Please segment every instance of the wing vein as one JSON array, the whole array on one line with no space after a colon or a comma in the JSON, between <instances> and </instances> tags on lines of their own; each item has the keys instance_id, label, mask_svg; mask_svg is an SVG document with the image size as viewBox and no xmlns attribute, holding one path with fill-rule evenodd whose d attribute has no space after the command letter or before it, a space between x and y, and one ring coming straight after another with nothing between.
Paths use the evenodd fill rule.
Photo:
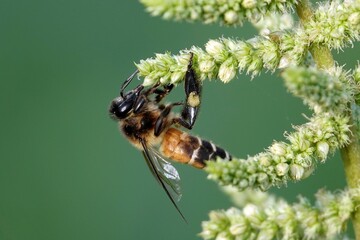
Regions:
<instances>
[{"instance_id":1,"label":"wing vein","mask_svg":"<svg viewBox=\"0 0 360 240\"><path fill-rule=\"evenodd\" d=\"M155 178L160 184L163 189L166 193L168 197L171 201L173 205L181 216L183 220L187 223L187 221L171 195L169 191L166 187L165 184L160 176L156 167L154 163L153 162L152 158L148 151L148 148L146 144L145 140L140 138L139 140L144 150L142 152L149 168Z\"/></svg>"}]
</instances>

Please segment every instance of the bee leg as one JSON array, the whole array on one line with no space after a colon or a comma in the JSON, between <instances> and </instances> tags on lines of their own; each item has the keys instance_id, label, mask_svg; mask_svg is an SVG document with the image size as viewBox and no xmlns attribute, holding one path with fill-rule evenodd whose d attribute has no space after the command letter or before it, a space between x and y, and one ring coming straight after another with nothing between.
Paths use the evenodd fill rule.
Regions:
<instances>
[{"instance_id":1,"label":"bee leg","mask_svg":"<svg viewBox=\"0 0 360 240\"><path fill-rule=\"evenodd\" d=\"M187 129L191 130L193 126L194 125L192 125L188 122L182 118L181 117L179 118L174 118L173 120L173 124L178 124L182 126Z\"/></svg>"},{"instance_id":2,"label":"bee leg","mask_svg":"<svg viewBox=\"0 0 360 240\"><path fill-rule=\"evenodd\" d=\"M185 77L185 85L186 103L183 108L181 114L182 119L183 120L178 120L180 124L184 126L189 126L185 128L191 129L195 122L198 114L199 112L200 105L201 89L202 87L196 76L194 69L192 68L193 60L193 54L194 53L190 52L190 59ZM180 123L181 121L184 123L182 124Z\"/></svg>"},{"instance_id":3,"label":"bee leg","mask_svg":"<svg viewBox=\"0 0 360 240\"><path fill-rule=\"evenodd\" d=\"M167 95L170 93L174 86L173 84L169 84L162 87L165 89L156 89L154 93L157 94L155 98L155 102L158 103Z\"/></svg>"},{"instance_id":4,"label":"bee leg","mask_svg":"<svg viewBox=\"0 0 360 240\"><path fill-rule=\"evenodd\" d=\"M125 89L137 74L139 72L138 68L133 74L129 76L127 80L122 84L120 92L121 97L124 97L124 91Z\"/></svg>"},{"instance_id":5,"label":"bee leg","mask_svg":"<svg viewBox=\"0 0 360 240\"><path fill-rule=\"evenodd\" d=\"M136 100L133 108L133 112L136 114L137 113L141 110L145 103L149 102L148 101L146 97L142 95L139 95L138 99Z\"/></svg>"},{"instance_id":6,"label":"bee leg","mask_svg":"<svg viewBox=\"0 0 360 240\"><path fill-rule=\"evenodd\" d=\"M146 90L143 94L143 95L147 96L146 97L150 95L156 91L160 85L160 82L158 82L150 88Z\"/></svg>"},{"instance_id":7,"label":"bee leg","mask_svg":"<svg viewBox=\"0 0 360 240\"><path fill-rule=\"evenodd\" d=\"M139 95L135 101L133 109L134 113L138 113L141 110L145 103L149 102L148 96L157 91L160 84L161 83L156 83L155 85L145 91L140 95ZM143 85L140 84L139 87L140 85L143 89Z\"/></svg>"},{"instance_id":8,"label":"bee leg","mask_svg":"<svg viewBox=\"0 0 360 240\"><path fill-rule=\"evenodd\" d=\"M144 91L144 95L148 96L154 93L156 94L155 101L153 102L158 103L164 98L164 97L170 93L174 86L173 84L168 84L162 87L164 88L162 89L159 88L160 83L159 82L157 83L145 92Z\"/></svg>"},{"instance_id":9,"label":"bee leg","mask_svg":"<svg viewBox=\"0 0 360 240\"><path fill-rule=\"evenodd\" d=\"M144 104L149 101L148 96L153 93L157 94L155 98L155 102L158 103L173 89L173 84L169 84L165 86L164 85L164 89L160 89L157 87L161 84L159 82L139 96L134 105L134 110L133 108L134 113L138 113L141 109Z\"/></svg>"},{"instance_id":10,"label":"bee leg","mask_svg":"<svg viewBox=\"0 0 360 240\"><path fill-rule=\"evenodd\" d=\"M172 107L184 104L181 102L177 102L166 106L163 109L160 115L156 121L155 124L154 130L154 134L155 136L159 136L163 131L166 127L172 124L172 121L170 124L167 120L167 116L170 114Z\"/></svg>"}]
</instances>

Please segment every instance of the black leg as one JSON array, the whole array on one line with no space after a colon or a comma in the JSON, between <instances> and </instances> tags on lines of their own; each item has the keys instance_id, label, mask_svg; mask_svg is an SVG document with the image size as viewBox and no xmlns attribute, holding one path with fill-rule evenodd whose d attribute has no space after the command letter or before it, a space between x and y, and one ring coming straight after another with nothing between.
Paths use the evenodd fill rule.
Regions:
<instances>
[{"instance_id":1,"label":"black leg","mask_svg":"<svg viewBox=\"0 0 360 240\"><path fill-rule=\"evenodd\" d=\"M169 84L165 86L164 85L164 89L160 89L157 87L161 84L159 83L156 84L141 94L136 101L134 107L134 113L138 113L141 109L144 104L149 101L148 96L154 93L157 94L155 98L155 103L159 103L165 96L169 94L169 93L173 88L173 84ZM162 109L166 108L163 105Z\"/></svg>"},{"instance_id":2,"label":"black leg","mask_svg":"<svg viewBox=\"0 0 360 240\"><path fill-rule=\"evenodd\" d=\"M154 93L158 95L155 98L155 102L158 103L167 95L170 93L174 86L173 84L169 84L164 86L164 89L156 89Z\"/></svg>"},{"instance_id":3,"label":"black leg","mask_svg":"<svg viewBox=\"0 0 360 240\"><path fill-rule=\"evenodd\" d=\"M190 125L190 123L186 121L182 118L174 118L173 120L173 124L178 124L186 128L187 129L191 130L192 129L192 125Z\"/></svg>"},{"instance_id":4,"label":"black leg","mask_svg":"<svg viewBox=\"0 0 360 240\"><path fill-rule=\"evenodd\" d=\"M191 129L195 122L198 114L199 112L201 100L201 88L202 88L201 84L197 78L194 69L192 68L193 60L193 54L194 53L190 52L190 59L185 77L185 83L186 103L181 113L182 119L183 120L177 120L180 121L178 122L185 127L184 125L189 126L185 128ZM180 123L181 122L183 122L183 124Z\"/></svg>"},{"instance_id":5,"label":"black leg","mask_svg":"<svg viewBox=\"0 0 360 240\"><path fill-rule=\"evenodd\" d=\"M137 74L139 72L138 68L133 74L129 76L127 80L122 84L120 92L120 96L123 97L124 97L124 93L123 95L124 90L129 84Z\"/></svg>"},{"instance_id":6,"label":"black leg","mask_svg":"<svg viewBox=\"0 0 360 240\"><path fill-rule=\"evenodd\" d=\"M162 111L155 123L154 134L155 136L159 136L167 126L168 126L174 123L172 122L168 122L167 120L167 116L170 114L171 110L174 106L178 106L184 104L180 102L176 102L166 106Z\"/></svg>"},{"instance_id":7,"label":"black leg","mask_svg":"<svg viewBox=\"0 0 360 240\"><path fill-rule=\"evenodd\" d=\"M152 94L157 90L160 85L159 81L158 83L157 83L150 88L145 91L144 94L146 96L148 96Z\"/></svg>"},{"instance_id":8,"label":"black leg","mask_svg":"<svg viewBox=\"0 0 360 240\"><path fill-rule=\"evenodd\" d=\"M146 97L142 95L139 95L135 102L133 109L133 111L135 114L140 112L142 108L145 104L148 101Z\"/></svg>"},{"instance_id":9,"label":"black leg","mask_svg":"<svg viewBox=\"0 0 360 240\"><path fill-rule=\"evenodd\" d=\"M161 83L158 83L156 84L142 93L143 94L139 95L135 101L135 103L133 109L134 113L139 113L140 109L141 110L145 103L147 103L149 101L148 96L157 91L160 84ZM138 85L142 87L144 86L140 85Z\"/></svg>"}]
</instances>

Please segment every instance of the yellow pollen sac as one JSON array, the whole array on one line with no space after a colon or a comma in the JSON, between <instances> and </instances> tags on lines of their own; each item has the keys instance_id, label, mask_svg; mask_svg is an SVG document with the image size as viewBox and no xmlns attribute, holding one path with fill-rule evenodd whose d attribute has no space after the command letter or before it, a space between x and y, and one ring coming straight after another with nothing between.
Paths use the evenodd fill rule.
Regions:
<instances>
[{"instance_id":1,"label":"yellow pollen sac","mask_svg":"<svg viewBox=\"0 0 360 240\"><path fill-rule=\"evenodd\" d=\"M191 92L188 97L187 102L188 105L192 107L196 107L200 105L200 99L199 95L195 92Z\"/></svg>"}]
</instances>

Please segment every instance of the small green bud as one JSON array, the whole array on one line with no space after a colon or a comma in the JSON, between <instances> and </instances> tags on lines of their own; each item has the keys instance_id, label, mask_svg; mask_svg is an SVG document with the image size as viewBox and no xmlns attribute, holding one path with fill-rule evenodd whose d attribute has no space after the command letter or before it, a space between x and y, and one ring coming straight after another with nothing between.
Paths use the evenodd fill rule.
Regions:
<instances>
[{"instance_id":1,"label":"small green bud","mask_svg":"<svg viewBox=\"0 0 360 240\"><path fill-rule=\"evenodd\" d=\"M358 64L359 65L355 68L354 73L354 79L359 85L360 81L360 65Z\"/></svg>"},{"instance_id":2,"label":"small green bud","mask_svg":"<svg viewBox=\"0 0 360 240\"><path fill-rule=\"evenodd\" d=\"M300 165L305 168L306 168L310 167L313 163L312 159L310 155L304 152L303 153L297 154L295 158L295 163L299 164Z\"/></svg>"},{"instance_id":3,"label":"small green bud","mask_svg":"<svg viewBox=\"0 0 360 240\"><path fill-rule=\"evenodd\" d=\"M244 216L250 220L252 224L261 224L262 220L262 217L257 206L253 204L248 204L243 208L243 212Z\"/></svg>"},{"instance_id":4,"label":"small green bud","mask_svg":"<svg viewBox=\"0 0 360 240\"><path fill-rule=\"evenodd\" d=\"M284 156L286 153L286 144L284 143L279 142L275 142L270 148L270 152L278 156Z\"/></svg>"},{"instance_id":5,"label":"small green bud","mask_svg":"<svg viewBox=\"0 0 360 240\"><path fill-rule=\"evenodd\" d=\"M243 235L247 230L248 232L248 227L245 221L241 221L241 222L240 224L238 220L236 223L237 224L232 224L229 229L229 230L232 235Z\"/></svg>"},{"instance_id":6,"label":"small green bud","mask_svg":"<svg viewBox=\"0 0 360 240\"><path fill-rule=\"evenodd\" d=\"M227 240L231 239L232 236L227 232L221 232L221 233L217 235L216 240Z\"/></svg>"},{"instance_id":7,"label":"small green bud","mask_svg":"<svg viewBox=\"0 0 360 240\"><path fill-rule=\"evenodd\" d=\"M156 59L164 64L165 66L168 65L174 64L175 62L173 58L170 54L171 53L166 52L165 54L159 53L156 54Z\"/></svg>"},{"instance_id":8,"label":"small green bud","mask_svg":"<svg viewBox=\"0 0 360 240\"><path fill-rule=\"evenodd\" d=\"M199 68L200 72L207 73L213 72L216 66L214 61L208 60L203 61L199 62Z\"/></svg>"},{"instance_id":9,"label":"small green bud","mask_svg":"<svg viewBox=\"0 0 360 240\"><path fill-rule=\"evenodd\" d=\"M266 221L261 224L261 229L259 232L257 239L262 240L271 240L275 238L276 236L277 230L278 232L278 227L274 221L268 220L270 221Z\"/></svg>"},{"instance_id":10,"label":"small green bud","mask_svg":"<svg viewBox=\"0 0 360 240\"><path fill-rule=\"evenodd\" d=\"M317 153L319 157L321 160L325 160L328 154L329 150L329 144L326 142L318 142L316 148Z\"/></svg>"},{"instance_id":11,"label":"small green bud","mask_svg":"<svg viewBox=\"0 0 360 240\"><path fill-rule=\"evenodd\" d=\"M186 52L185 53L181 52L181 54L174 57L176 61L180 65L184 67L184 70L186 70L188 64L190 59L190 54ZM195 51L193 52L196 52L196 48Z\"/></svg>"},{"instance_id":12,"label":"small green bud","mask_svg":"<svg viewBox=\"0 0 360 240\"><path fill-rule=\"evenodd\" d=\"M290 169L290 175L293 179L297 181L302 179L302 178L304 174L304 168L302 166L295 164L291 164Z\"/></svg>"},{"instance_id":13,"label":"small green bud","mask_svg":"<svg viewBox=\"0 0 360 240\"><path fill-rule=\"evenodd\" d=\"M225 38L222 39L222 40L226 47L231 53L236 52L239 48L239 44L237 44L237 42L231 39Z\"/></svg>"},{"instance_id":14,"label":"small green bud","mask_svg":"<svg viewBox=\"0 0 360 240\"><path fill-rule=\"evenodd\" d=\"M206 12L214 12L214 10L215 10L213 6L209 4L203 6L203 10Z\"/></svg>"},{"instance_id":15,"label":"small green bud","mask_svg":"<svg viewBox=\"0 0 360 240\"><path fill-rule=\"evenodd\" d=\"M267 167L271 165L271 158L267 155L261 155L258 160L261 166Z\"/></svg>"},{"instance_id":16,"label":"small green bud","mask_svg":"<svg viewBox=\"0 0 360 240\"><path fill-rule=\"evenodd\" d=\"M185 75L185 73L183 72L173 72L171 75L170 82L173 83L177 83L183 80L183 79Z\"/></svg>"},{"instance_id":17,"label":"small green bud","mask_svg":"<svg viewBox=\"0 0 360 240\"><path fill-rule=\"evenodd\" d=\"M265 67L272 70L275 70L278 66L280 59L280 55L278 47L278 45L275 41L271 40L265 40L265 39L261 41L259 45L260 45L258 50L259 54L261 57Z\"/></svg>"},{"instance_id":18,"label":"small green bud","mask_svg":"<svg viewBox=\"0 0 360 240\"><path fill-rule=\"evenodd\" d=\"M253 55L252 60L249 66L248 67L247 73L252 73L252 76L254 76L260 73L263 68L264 65L262 59L260 57L254 56Z\"/></svg>"},{"instance_id":19,"label":"small green bud","mask_svg":"<svg viewBox=\"0 0 360 240\"><path fill-rule=\"evenodd\" d=\"M344 26L340 26L337 28L332 30L330 34L331 37L336 38L341 38L344 34L345 29Z\"/></svg>"},{"instance_id":20,"label":"small green bud","mask_svg":"<svg viewBox=\"0 0 360 240\"><path fill-rule=\"evenodd\" d=\"M175 15L173 11L168 11L164 13L163 16L164 19L168 20L174 17L174 15Z\"/></svg>"},{"instance_id":21,"label":"small green bud","mask_svg":"<svg viewBox=\"0 0 360 240\"><path fill-rule=\"evenodd\" d=\"M360 23L360 15L359 11L357 12L355 12L351 14L350 15L348 18L349 23L355 26L358 26Z\"/></svg>"},{"instance_id":22,"label":"small green bud","mask_svg":"<svg viewBox=\"0 0 360 240\"><path fill-rule=\"evenodd\" d=\"M211 211L209 214L210 219L214 221L223 221L225 218L226 217L224 213L222 212L215 211Z\"/></svg>"},{"instance_id":23,"label":"small green bud","mask_svg":"<svg viewBox=\"0 0 360 240\"><path fill-rule=\"evenodd\" d=\"M250 64L251 62L251 56L253 51L252 46L252 45L248 43L243 41L239 41L238 43L237 41L237 49L234 53L234 54L241 65L244 68Z\"/></svg>"},{"instance_id":24,"label":"small green bud","mask_svg":"<svg viewBox=\"0 0 360 240\"><path fill-rule=\"evenodd\" d=\"M258 181L260 185L262 190L266 190L269 186L270 184L268 175L264 173L259 173L257 177L257 181Z\"/></svg>"},{"instance_id":25,"label":"small green bud","mask_svg":"<svg viewBox=\"0 0 360 240\"><path fill-rule=\"evenodd\" d=\"M163 85L168 84L170 82L171 76L172 75L169 71L167 74L162 76L160 79L160 83Z\"/></svg>"},{"instance_id":26,"label":"small green bud","mask_svg":"<svg viewBox=\"0 0 360 240\"><path fill-rule=\"evenodd\" d=\"M245 179L244 179L240 181L239 184L239 188L244 189L248 187L249 185L248 181Z\"/></svg>"},{"instance_id":27,"label":"small green bud","mask_svg":"<svg viewBox=\"0 0 360 240\"><path fill-rule=\"evenodd\" d=\"M280 69L284 69L290 66L291 65L292 65L291 61L288 55L284 54L286 55L283 55L280 59L278 67Z\"/></svg>"},{"instance_id":28,"label":"small green bud","mask_svg":"<svg viewBox=\"0 0 360 240\"><path fill-rule=\"evenodd\" d=\"M144 78L143 85L146 86L151 86L151 85L155 84L156 80L150 77L152 76L148 75Z\"/></svg>"},{"instance_id":29,"label":"small green bud","mask_svg":"<svg viewBox=\"0 0 360 240\"><path fill-rule=\"evenodd\" d=\"M139 64L136 64L134 65L138 68L139 72L140 75L145 76L149 75L153 70L153 65L154 61L152 59L149 59L145 60L141 60Z\"/></svg>"},{"instance_id":30,"label":"small green bud","mask_svg":"<svg viewBox=\"0 0 360 240\"><path fill-rule=\"evenodd\" d=\"M233 58L229 58L220 66L218 76L221 81L225 83L227 83L236 76L236 67L237 63L235 59Z\"/></svg>"},{"instance_id":31,"label":"small green bud","mask_svg":"<svg viewBox=\"0 0 360 240\"><path fill-rule=\"evenodd\" d=\"M315 168L315 166L313 165L307 168L304 168L304 173L302 179L304 179L308 177L314 172Z\"/></svg>"},{"instance_id":32,"label":"small green bud","mask_svg":"<svg viewBox=\"0 0 360 240\"><path fill-rule=\"evenodd\" d=\"M278 12L267 12L262 18L253 20L253 24L259 31L262 36L267 36L272 35L284 30L290 30L292 27L293 29L294 21L291 14L289 13L283 13L279 14Z\"/></svg>"},{"instance_id":33,"label":"small green bud","mask_svg":"<svg viewBox=\"0 0 360 240\"><path fill-rule=\"evenodd\" d=\"M289 169L289 165L285 163L280 163L276 165L276 169L277 175L282 176L286 175L288 173Z\"/></svg>"},{"instance_id":34,"label":"small green bud","mask_svg":"<svg viewBox=\"0 0 360 240\"><path fill-rule=\"evenodd\" d=\"M233 11L234 10L230 10L226 12L225 11L224 18L225 22L228 24L235 24L238 20L239 18L237 12Z\"/></svg>"},{"instance_id":35,"label":"small green bud","mask_svg":"<svg viewBox=\"0 0 360 240\"><path fill-rule=\"evenodd\" d=\"M210 40L206 43L205 48L207 52L208 53L216 59L216 56L218 56L222 54L225 49L225 47L220 41L214 40Z\"/></svg>"},{"instance_id":36,"label":"small green bud","mask_svg":"<svg viewBox=\"0 0 360 240\"><path fill-rule=\"evenodd\" d=\"M257 4L257 1L255 0L243 0L241 4L244 8L249 9L255 8Z\"/></svg>"}]
</instances>

